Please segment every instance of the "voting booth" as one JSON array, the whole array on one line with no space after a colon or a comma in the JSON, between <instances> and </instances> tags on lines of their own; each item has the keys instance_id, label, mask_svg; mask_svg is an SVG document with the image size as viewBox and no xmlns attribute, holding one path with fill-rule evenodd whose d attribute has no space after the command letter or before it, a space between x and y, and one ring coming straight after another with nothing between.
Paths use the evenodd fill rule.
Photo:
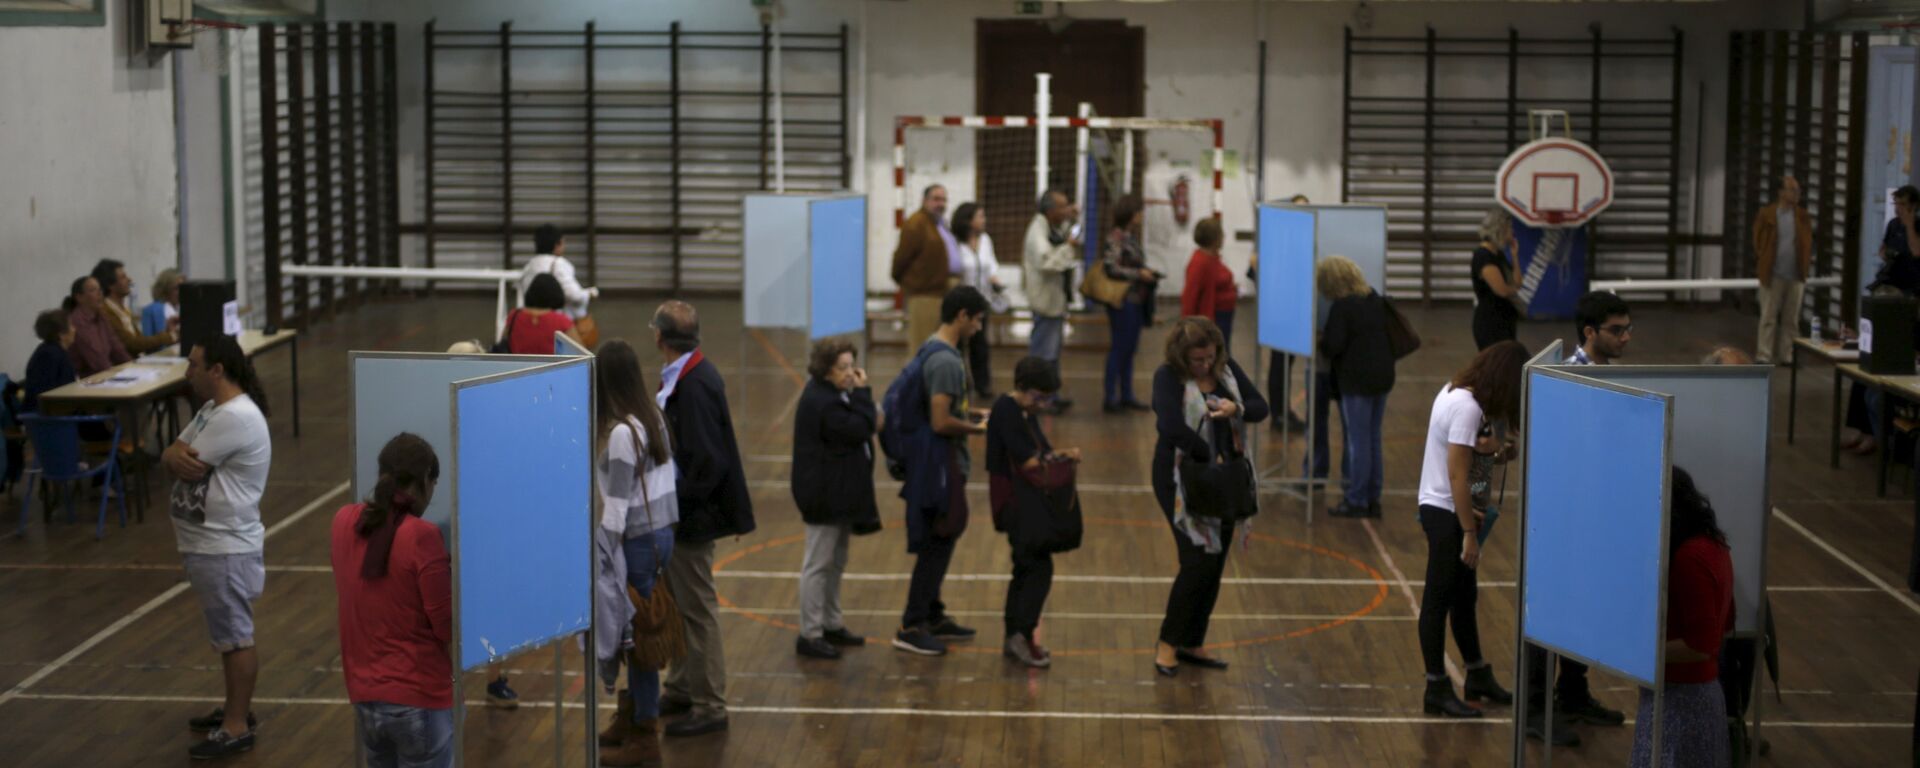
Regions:
<instances>
[{"instance_id":1,"label":"voting booth","mask_svg":"<svg viewBox=\"0 0 1920 768\"><path fill-rule=\"evenodd\" d=\"M451 553L455 667L456 743L464 743L463 673L540 647L553 646L557 675L562 654L557 642L592 629L592 535L594 416L592 358L578 355L512 355L351 352L353 488L355 499L369 497L378 479L378 453L393 436L408 431L432 445L442 467L438 489L422 517L438 525ZM556 688L555 731L556 757L566 752L562 701ZM591 726L581 732L591 758L595 744ZM594 706L595 686L586 686L588 711ZM564 338L556 340L556 349L580 349Z\"/></svg>"},{"instance_id":2,"label":"voting booth","mask_svg":"<svg viewBox=\"0 0 1920 768\"><path fill-rule=\"evenodd\" d=\"M750 328L805 329L810 339L865 331L865 310L867 229L865 197L854 195L751 194L744 197L744 270L743 293L745 325Z\"/></svg>"}]
</instances>

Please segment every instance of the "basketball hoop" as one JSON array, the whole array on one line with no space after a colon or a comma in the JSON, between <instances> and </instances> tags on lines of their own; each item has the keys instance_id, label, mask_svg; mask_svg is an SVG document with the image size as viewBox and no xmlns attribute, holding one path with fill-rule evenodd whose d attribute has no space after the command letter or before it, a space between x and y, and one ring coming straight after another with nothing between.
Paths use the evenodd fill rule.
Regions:
<instances>
[{"instance_id":1,"label":"basketball hoop","mask_svg":"<svg viewBox=\"0 0 1920 768\"><path fill-rule=\"evenodd\" d=\"M1613 201L1613 174L1607 163L1590 146L1571 138L1570 117L1562 110L1530 110L1528 121L1532 140L1519 148L1504 161L1496 178L1495 200L1520 221L1536 227L1563 228L1580 226L1606 209ZM1555 117L1560 121L1561 135L1552 135Z\"/></svg>"}]
</instances>

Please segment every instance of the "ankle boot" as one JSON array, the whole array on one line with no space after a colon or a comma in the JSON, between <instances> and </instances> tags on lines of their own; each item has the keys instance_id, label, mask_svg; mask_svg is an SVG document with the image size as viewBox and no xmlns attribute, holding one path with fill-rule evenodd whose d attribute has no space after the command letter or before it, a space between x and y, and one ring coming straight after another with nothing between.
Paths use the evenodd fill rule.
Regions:
<instances>
[{"instance_id":1,"label":"ankle boot","mask_svg":"<svg viewBox=\"0 0 1920 768\"><path fill-rule=\"evenodd\" d=\"M1512 694L1500 686L1495 679L1490 666L1482 666L1468 670L1463 691L1464 699L1469 702L1478 701L1499 705L1510 705L1513 701Z\"/></svg>"},{"instance_id":2,"label":"ankle boot","mask_svg":"<svg viewBox=\"0 0 1920 768\"><path fill-rule=\"evenodd\" d=\"M633 703L630 691L621 691L616 698L617 708L614 718L598 736L598 744L604 748L618 747L624 741L633 724Z\"/></svg>"},{"instance_id":3,"label":"ankle boot","mask_svg":"<svg viewBox=\"0 0 1920 768\"><path fill-rule=\"evenodd\" d=\"M1480 718L1482 713L1459 699L1454 693L1451 682L1444 680L1428 681L1423 701L1423 707L1426 714L1457 718Z\"/></svg>"},{"instance_id":4,"label":"ankle boot","mask_svg":"<svg viewBox=\"0 0 1920 768\"><path fill-rule=\"evenodd\" d=\"M645 720L633 723L627 731L625 739L615 748L603 750L600 755L600 765L618 768L651 767L660 766L662 762L657 724L658 720Z\"/></svg>"}]
</instances>

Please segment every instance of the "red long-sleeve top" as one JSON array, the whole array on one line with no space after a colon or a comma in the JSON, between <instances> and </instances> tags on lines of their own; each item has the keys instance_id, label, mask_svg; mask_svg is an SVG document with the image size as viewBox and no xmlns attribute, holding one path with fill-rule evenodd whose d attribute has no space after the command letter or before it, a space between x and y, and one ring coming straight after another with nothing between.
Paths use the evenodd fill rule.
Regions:
<instances>
[{"instance_id":1,"label":"red long-sleeve top","mask_svg":"<svg viewBox=\"0 0 1920 768\"><path fill-rule=\"evenodd\" d=\"M331 530L331 561L338 598L339 634L348 698L355 703L379 702L428 709L447 709L453 706L452 665L449 648L452 634L450 559L436 525L416 517L406 517L395 534L385 577L369 580L360 576L369 541L354 530L365 504L351 504L337 511Z\"/></svg>"},{"instance_id":2,"label":"red long-sleeve top","mask_svg":"<svg viewBox=\"0 0 1920 768\"><path fill-rule=\"evenodd\" d=\"M1218 313L1234 309L1237 301L1237 288L1233 273L1223 262L1219 255L1204 249L1195 249L1187 267L1181 302L1183 316L1197 316L1213 319Z\"/></svg>"},{"instance_id":3,"label":"red long-sleeve top","mask_svg":"<svg viewBox=\"0 0 1920 768\"><path fill-rule=\"evenodd\" d=\"M1682 639L1691 649L1708 652L1710 658L1700 662L1666 664L1665 679L1668 683L1703 683L1717 679L1719 656L1723 638L1733 627L1733 608L1732 597L1734 582L1730 553L1726 547L1708 536L1696 536L1682 543L1670 558L1668 578L1667 639Z\"/></svg>"}]
</instances>

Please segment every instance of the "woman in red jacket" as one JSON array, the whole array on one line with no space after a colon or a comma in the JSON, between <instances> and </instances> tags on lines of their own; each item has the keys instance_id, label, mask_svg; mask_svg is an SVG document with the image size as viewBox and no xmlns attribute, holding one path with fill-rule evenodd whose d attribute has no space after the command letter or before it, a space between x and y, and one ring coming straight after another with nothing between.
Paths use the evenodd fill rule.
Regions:
<instances>
[{"instance_id":1,"label":"woman in red jacket","mask_svg":"<svg viewBox=\"0 0 1920 768\"><path fill-rule=\"evenodd\" d=\"M1672 471L1664 689L1661 702L1661 753L1658 765L1679 768L1728 766L1731 750L1724 697L1717 675L1723 638L1733 627L1733 570L1726 537L1718 527L1713 508L1686 471L1675 466ZM1638 768L1652 765L1653 691L1641 689L1630 765Z\"/></svg>"},{"instance_id":2,"label":"woman in red jacket","mask_svg":"<svg viewBox=\"0 0 1920 768\"><path fill-rule=\"evenodd\" d=\"M1195 224L1193 237L1198 247L1191 257L1187 269L1182 295L1182 316L1198 316L1214 321L1222 332L1226 349L1231 349L1232 322L1237 300L1237 288L1233 272L1223 263L1220 251L1223 241L1223 232L1218 218L1206 218Z\"/></svg>"}]
</instances>

